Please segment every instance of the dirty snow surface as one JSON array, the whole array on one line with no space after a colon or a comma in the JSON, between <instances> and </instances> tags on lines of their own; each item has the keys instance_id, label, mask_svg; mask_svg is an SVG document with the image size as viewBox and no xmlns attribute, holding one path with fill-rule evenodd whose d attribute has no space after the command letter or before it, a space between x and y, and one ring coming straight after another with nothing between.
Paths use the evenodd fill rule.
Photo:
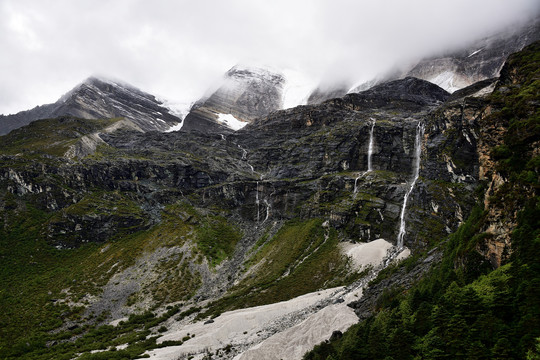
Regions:
<instances>
[{"instance_id":1,"label":"dirty snow surface","mask_svg":"<svg viewBox=\"0 0 540 360\"><path fill-rule=\"evenodd\" d=\"M217 121L220 123L225 125L235 131L239 130L246 126L248 123L244 121L242 121L234 117L233 115L229 114L223 114L219 113Z\"/></svg>"},{"instance_id":2,"label":"dirty snow surface","mask_svg":"<svg viewBox=\"0 0 540 360\"><path fill-rule=\"evenodd\" d=\"M378 272L387 261L388 250L394 247L382 238L369 243L342 243L342 251L350 257L354 266L359 270L368 268L372 269L369 275L356 283L346 287L341 287L310 293L284 302L225 312L208 324L203 321L189 324L173 323L168 326L169 330L158 339L158 343L169 340L180 340L188 335L192 337L179 346L170 346L147 352L151 359L167 360L188 358L201 359L208 353L214 353L229 346L230 352L219 351L222 359L246 360L299 359L316 345L330 338L332 332L338 330L343 332L358 321L356 314L347 304L362 297L362 289Z\"/></svg>"}]
</instances>

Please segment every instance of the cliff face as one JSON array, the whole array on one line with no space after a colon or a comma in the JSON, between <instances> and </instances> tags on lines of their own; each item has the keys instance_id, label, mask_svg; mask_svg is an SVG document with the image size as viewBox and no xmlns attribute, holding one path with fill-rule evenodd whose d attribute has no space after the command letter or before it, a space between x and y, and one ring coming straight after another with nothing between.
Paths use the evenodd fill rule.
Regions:
<instances>
[{"instance_id":1,"label":"cliff face","mask_svg":"<svg viewBox=\"0 0 540 360\"><path fill-rule=\"evenodd\" d=\"M304 106L274 113L235 133L227 135L205 135L195 132L136 134L128 132L101 134L102 146L91 160L66 164L48 161L44 164L29 164L15 170L9 163L25 164L19 157L5 157L1 177L4 189L21 196L32 194L41 208L64 214L48 225L49 238L55 245L72 247L83 241L104 241L122 229L135 231L159 222L156 210L170 199L190 195L199 207L220 206L246 222L256 222L264 218L280 221L296 218L328 218L331 224L352 239L368 241L381 237L395 243L398 234L404 197L411 184L415 159L415 139L419 122L425 125L418 181L412 191L405 215L407 226L405 245L415 248L424 248L433 236L440 237L455 229L474 202L472 194L478 179L474 108L464 124L459 105L445 105L448 109L434 116L433 110L450 96L443 90L423 80L408 78L379 86L360 94L353 94L315 106ZM71 209L84 197L93 193L96 188L109 192L118 191L137 203L142 202L141 210L119 217L107 210L93 220ZM369 151L373 170L367 172ZM107 225L100 229L95 226L100 221ZM65 236L55 236L61 229Z\"/></svg>"}]
</instances>

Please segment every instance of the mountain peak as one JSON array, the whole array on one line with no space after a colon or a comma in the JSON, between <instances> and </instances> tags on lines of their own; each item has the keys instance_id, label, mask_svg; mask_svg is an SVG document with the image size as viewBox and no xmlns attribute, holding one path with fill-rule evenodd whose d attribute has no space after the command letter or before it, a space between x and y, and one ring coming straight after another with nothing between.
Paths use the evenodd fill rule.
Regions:
<instances>
[{"instance_id":1,"label":"mountain peak","mask_svg":"<svg viewBox=\"0 0 540 360\"><path fill-rule=\"evenodd\" d=\"M269 68L240 64L236 64L224 74L224 79L220 87L208 97L197 101L198 105L193 107L185 119L184 129L195 129L205 131L219 132L228 131L227 127L235 131L239 124L244 125L252 122L255 118L266 115L273 111L281 109L282 103L282 98L285 81L284 75ZM220 122L219 118L231 117L235 119L233 128L228 122Z\"/></svg>"},{"instance_id":2,"label":"mountain peak","mask_svg":"<svg viewBox=\"0 0 540 360\"><path fill-rule=\"evenodd\" d=\"M67 115L87 119L101 119L122 117L131 122L144 131L164 131L181 122L181 119L176 116L157 99L153 95L146 93L131 85L117 80L113 80L99 76L90 76L61 97L57 102L4 117L0 130L0 134L5 134L12 130L26 125L35 120L47 118L53 118Z\"/></svg>"}]
</instances>

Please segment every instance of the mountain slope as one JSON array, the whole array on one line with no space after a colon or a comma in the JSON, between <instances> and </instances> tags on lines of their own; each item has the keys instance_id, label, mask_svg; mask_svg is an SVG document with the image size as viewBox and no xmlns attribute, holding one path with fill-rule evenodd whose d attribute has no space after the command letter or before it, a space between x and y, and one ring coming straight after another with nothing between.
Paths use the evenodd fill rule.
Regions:
<instances>
[{"instance_id":1,"label":"mountain slope","mask_svg":"<svg viewBox=\"0 0 540 360\"><path fill-rule=\"evenodd\" d=\"M199 100L186 117L184 123L183 129L188 130L194 129L206 131L213 128L216 132L223 131L227 128L235 130L252 122L255 118L266 115L281 108L282 104L283 87L285 83L285 79L283 75L261 68L241 66L235 66L226 73L222 85L207 98ZM233 123L223 122L224 115L232 116Z\"/></svg>"},{"instance_id":2,"label":"mountain slope","mask_svg":"<svg viewBox=\"0 0 540 360\"><path fill-rule=\"evenodd\" d=\"M452 93L479 81L497 77L507 57L511 54L540 39L540 17L523 24L518 24L502 31L473 42L462 47L443 54L439 54L423 59L412 66L408 65L397 64L401 69L392 70L369 81L353 87L349 84L341 84L330 86L321 85L311 92L309 96L308 104L317 104L332 98L341 97L348 93L357 93L368 89L376 85L393 80L408 77L413 77L429 81Z\"/></svg>"},{"instance_id":3,"label":"mountain slope","mask_svg":"<svg viewBox=\"0 0 540 360\"><path fill-rule=\"evenodd\" d=\"M294 326L339 311L343 331L356 317L346 305L353 305L359 318L368 318L376 309L387 309L345 335L346 358L367 353L398 358L416 351L426 357L467 348L459 334L493 334L494 339L478 339L489 355L500 349L522 353L530 348L535 333L521 335L526 326L535 329L536 249L531 236L536 236L537 140L537 46L511 59L494 94L490 95L492 83L480 83L453 95L425 80L406 78L382 84L367 91L313 105L272 112L235 133L113 131L100 133L101 142L92 155L66 159L65 144L103 125L69 117L39 121L0 138L7 145L0 156L0 308L0 356L7 359L138 358L145 354L167 358L213 355L223 357L265 358L261 351L275 345L277 331L294 342ZM482 307L505 318L515 311L516 339L504 339L504 323L487 333ZM517 258L514 279L532 279L527 283L509 284L505 234L513 230L520 239L508 245ZM307 304L277 319L251 308L291 300L288 305ZM19 137L26 132L46 139L32 151L20 151L20 139L33 144L35 137ZM335 325L316 326L318 342L331 336ZM240 314L252 314L260 323L247 329ZM451 317L439 310L449 303L461 306ZM328 354L340 355L340 345L327 344ZM425 286L406 292L426 273ZM442 338L459 340L441 348ZM509 309L508 294L518 299ZM237 320L224 328L218 328L232 318ZM526 202L522 216L515 213ZM400 293L411 298L400 303ZM407 328L390 327L404 322ZM443 258L441 267L429 273ZM393 265L410 254L403 264ZM45 132L52 131L48 144Z\"/></svg>"},{"instance_id":4,"label":"mountain slope","mask_svg":"<svg viewBox=\"0 0 540 360\"><path fill-rule=\"evenodd\" d=\"M540 17L522 27L514 27L505 31L477 41L457 51L447 54L423 60L407 72L406 76L411 76L424 79L434 83L451 92L465 87L482 80L497 77L507 57L511 54L540 39Z\"/></svg>"},{"instance_id":5,"label":"mountain slope","mask_svg":"<svg viewBox=\"0 0 540 360\"><path fill-rule=\"evenodd\" d=\"M524 359L533 359L539 356L540 332L540 312L538 286L540 279L540 268L537 261L540 251L538 142L540 138L538 101L540 85L540 43L536 42L510 57L501 72L501 77L493 94L489 95L483 111L477 119L480 123L479 145L481 178L484 182L478 204L464 224L441 245L444 252L441 262L422 280L409 289L403 286L403 279L408 269L394 269L378 279L385 289L364 294L364 298L353 306L366 320L352 328L340 338L318 346L303 359L418 358L432 359L444 357ZM470 102L475 101L471 98L464 98Z\"/></svg>"},{"instance_id":6,"label":"mountain slope","mask_svg":"<svg viewBox=\"0 0 540 360\"><path fill-rule=\"evenodd\" d=\"M55 103L41 106L12 115L0 115L0 134L5 134L12 130L23 126L39 119L53 118L61 116L69 116L88 119L103 119L123 117L142 131L164 131L182 121L176 116L152 95L145 93L131 86L93 77L91 77L66 94Z\"/></svg>"}]
</instances>

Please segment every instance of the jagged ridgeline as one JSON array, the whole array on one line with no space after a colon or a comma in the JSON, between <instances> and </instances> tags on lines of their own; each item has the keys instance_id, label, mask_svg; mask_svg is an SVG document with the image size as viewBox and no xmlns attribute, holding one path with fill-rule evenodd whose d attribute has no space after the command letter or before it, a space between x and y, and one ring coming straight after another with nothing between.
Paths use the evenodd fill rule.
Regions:
<instances>
[{"instance_id":1,"label":"jagged ridgeline","mask_svg":"<svg viewBox=\"0 0 540 360\"><path fill-rule=\"evenodd\" d=\"M269 337L282 328L275 324L258 333L236 329L232 338L218 347L197 338L209 331L174 332L192 321L202 320L207 329L234 310L280 302L344 285L363 287L371 279L360 302L351 303L360 318L369 318L339 340L319 347L309 358L386 358L433 357L481 348L487 359L505 349L518 358L533 347L538 323L535 287L538 283L537 252L530 240L537 237L538 135L538 43L510 60L497 83L493 80L473 85L452 95L432 83L411 77L382 84L363 92L258 117L240 131L223 133L207 131L144 132L134 119L118 118L96 120L65 116L35 121L0 138L0 242L1 272L0 357L10 359L90 359L139 358L149 350L165 359L214 352L230 358L254 346L256 337ZM344 245L359 242L385 245L381 265L359 266L348 256ZM471 343L448 343L458 331L471 337ZM345 306L343 297L312 307ZM497 327L488 334L482 324L493 324L490 313L497 319ZM392 260L409 252L413 255L399 266ZM361 344L384 344L373 351ZM286 321L300 321L305 314L297 314ZM160 353L158 349L169 347L177 352ZM426 279L410 289L424 273ZM390 264L376 280L377 271Z\"/></svg>"}]
</instances>

